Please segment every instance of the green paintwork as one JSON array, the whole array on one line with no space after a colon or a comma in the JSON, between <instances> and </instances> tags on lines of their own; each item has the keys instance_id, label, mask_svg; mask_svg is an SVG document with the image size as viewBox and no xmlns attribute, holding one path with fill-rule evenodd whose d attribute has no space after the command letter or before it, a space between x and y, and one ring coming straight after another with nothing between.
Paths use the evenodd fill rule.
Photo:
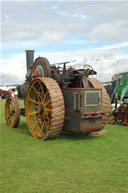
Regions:
<instances>
[{"instance_id":1,"label":"green paintwork","mask_svg":"<svg viewBox=\"0 0 128 193\"><path fill-rule=\"evenodd\" d=\"M128 72L126 73L121 73L117 75L115 75L119 78L116 82L116 91L115 89L116 93L117 93L119 94L117 95L123 99L124 97L128 97Z\"/></svg>"}]
</instances>

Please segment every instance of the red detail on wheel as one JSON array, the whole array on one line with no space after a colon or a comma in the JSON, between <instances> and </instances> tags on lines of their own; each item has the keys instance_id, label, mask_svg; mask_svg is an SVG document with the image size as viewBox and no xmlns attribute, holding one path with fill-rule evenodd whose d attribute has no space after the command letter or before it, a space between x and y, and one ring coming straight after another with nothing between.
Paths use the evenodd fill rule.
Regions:
<instances>
[{"instance_id":1,"label":"red detail on wheel","mask_svg":"<svg viewBox=\"0 0 128 193\"><path fill-rule=\"evenodd\" d=\"M40 77L39 76L37 69L34 73L34 78Z\"/></svg>"}]
</instances>

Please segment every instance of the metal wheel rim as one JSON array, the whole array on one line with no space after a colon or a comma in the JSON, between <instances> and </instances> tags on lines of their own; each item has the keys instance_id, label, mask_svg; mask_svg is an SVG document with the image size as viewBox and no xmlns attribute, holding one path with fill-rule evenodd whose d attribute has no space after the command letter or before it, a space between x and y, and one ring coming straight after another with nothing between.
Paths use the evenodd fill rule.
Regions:
<instances>
[{"instance_id":1,"label":"metal wheel rim","mask_svg":"<svg viewBox=\"0 0 128 193\"><path fill-rule=\"evenodd\" d=\"M35 61L32 68L32 73L33 75L37 67L38 67L42 70L43 74L42 73L43 77L51 77L51 67L49 61L48 62L47 58L43 57L38 57Z\"/></svg>"},{"instance_id":2,"label":"metal wheel rim","mask_svg":"<svg viewBox=\"0 0 128 193\"><path fill-rule=\"evenodd\" d=\"M20 112L18 100L15 98L9 98L6 100L5 109L5 116L6 122L9 127L14 128L18 127L20 119Z\"/></svg>"},{"instance_id":3,"label":"metal wheel rim","mask_svg":"<svg viewBox=\"0 0 128 193\"><path fill-rule=\"evenodd\" d=\"M56 81L50 78L38 78L33 80L28 90L25 104L26 116L28 127L31 133L35 138L42 139L47 139L54 138L59 135L60 132L62 128L64 120L64 100L60 89L58 83L57 85Z\"/></svg>"}]
</instances>

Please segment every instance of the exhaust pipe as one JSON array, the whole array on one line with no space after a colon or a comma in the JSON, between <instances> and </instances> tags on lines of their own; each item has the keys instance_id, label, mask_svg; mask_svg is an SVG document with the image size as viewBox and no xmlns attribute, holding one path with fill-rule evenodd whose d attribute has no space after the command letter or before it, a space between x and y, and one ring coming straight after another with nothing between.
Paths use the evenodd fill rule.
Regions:
<instances>
[{"instance_id":1,"label":"exhaust pipe","mask_svg":"<svg viewBox=\"0 0 128 193\"><path fill-rule=\"evenodd\" d=\"M32 68L34 61L34 50L25 50L26 54L26 66L27 70L26 77L25 75L26 81L25 80L24 84L21 85L20 90L20 95L25 99L28 87L29 87L29 83L31 82L32 78Z\"/></svg>"},{"instance_id":2,"label":"exhaust pipe","mask_svg":"<svg viewBox=\"0 0 128 193\"><path fill-rule=\"evenodd\" d=\"M26 59L27 69L27 73L30 71L34 62L34 50L25 50L26 52Z\"/></svg>"}]
</instances>

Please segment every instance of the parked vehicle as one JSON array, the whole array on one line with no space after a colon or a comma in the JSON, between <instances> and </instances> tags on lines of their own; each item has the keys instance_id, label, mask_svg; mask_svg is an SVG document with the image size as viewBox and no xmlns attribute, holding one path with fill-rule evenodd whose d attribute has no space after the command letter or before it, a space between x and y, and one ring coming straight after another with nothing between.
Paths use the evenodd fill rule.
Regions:
<instances>
[{"instance_id":1,"label":"parked vehicle","mask_svg":"<svg viewBox=\"0 0 128 193\"><path fill-rule=\"evenodd\" d=\"M0 98L4 99L8 99L7 98L12 96L12 91L10 90L7 91L0 89Z\"/></svg>"}]
</instances>

